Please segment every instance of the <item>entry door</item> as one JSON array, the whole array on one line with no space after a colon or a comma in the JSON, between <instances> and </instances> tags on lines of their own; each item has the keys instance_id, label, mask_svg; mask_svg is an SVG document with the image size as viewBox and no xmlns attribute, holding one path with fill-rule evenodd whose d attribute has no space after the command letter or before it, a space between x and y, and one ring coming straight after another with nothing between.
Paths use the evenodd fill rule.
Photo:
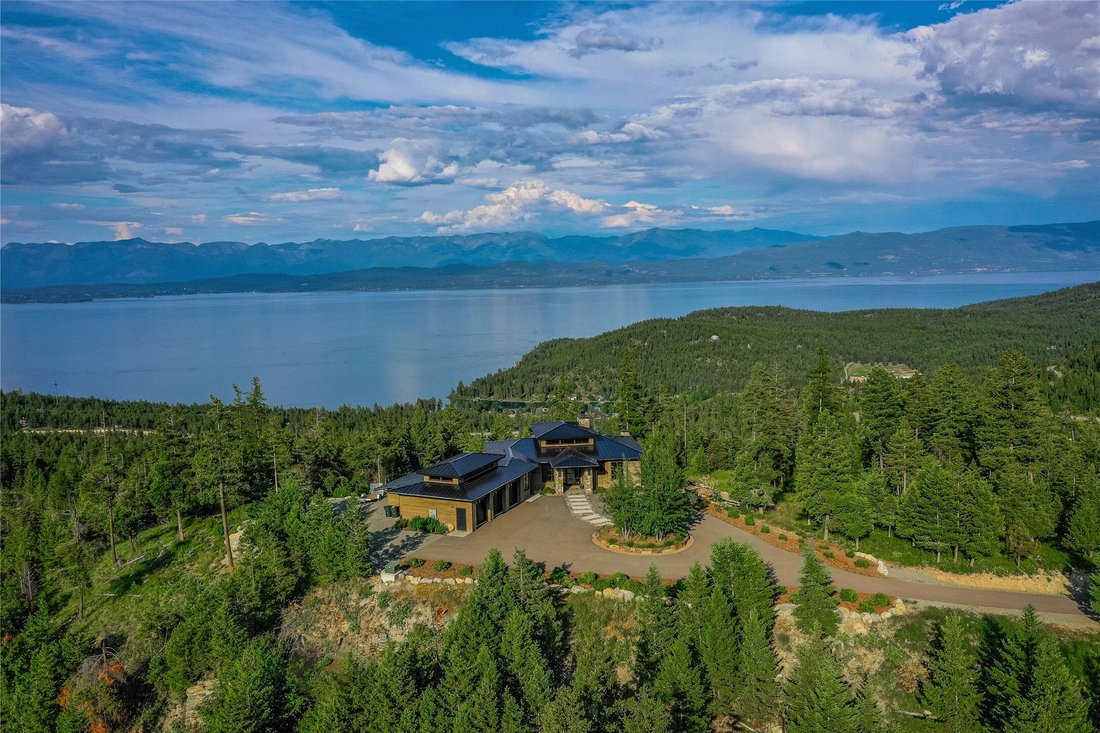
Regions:
<instances>
[{"instance_id":1,"label":"entry door","mask_svg":"<svg viewBox=\"0 0 1100 733\"><path fill-rule=\"evenodd\" d=\"M466 531L467 527L466 522L466 508L456 508L456 531Z\"/></svg>"}]
</instances>

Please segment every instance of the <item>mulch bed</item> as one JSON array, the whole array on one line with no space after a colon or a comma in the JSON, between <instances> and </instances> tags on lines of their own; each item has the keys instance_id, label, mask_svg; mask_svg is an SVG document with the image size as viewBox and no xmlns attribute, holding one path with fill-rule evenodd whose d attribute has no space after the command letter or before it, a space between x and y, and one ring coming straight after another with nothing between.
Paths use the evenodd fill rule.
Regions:
<instances>
[{"instance_id":1,"label":"mulch bed","mask_svg":"<svg viewBox=\"0 0 1100 733\"><path fill-rule=\"evenodd\" d=\"M768 524L763 516L754 515L754 525L746 525L744 514L734 518L730 518L725 508L709 502L705 513L751 534L766 542L789 552L801 553L800 535L791 530L784 529ZM877 567L873 562L870 567L862 568L855 565L856 558L850 558L845 555L846 549L832 543L825 543L814 537L806 537L805 542L813 542L818 556L825 564L856 574L872 577L883 577L877 572ZM762 531L764 526L769 526L770 532L766 533ZM779 534L786 535L786 540L779 540ZM830 552L834 557L827 557L824 552Z\"/></svg>"}]
</instances>

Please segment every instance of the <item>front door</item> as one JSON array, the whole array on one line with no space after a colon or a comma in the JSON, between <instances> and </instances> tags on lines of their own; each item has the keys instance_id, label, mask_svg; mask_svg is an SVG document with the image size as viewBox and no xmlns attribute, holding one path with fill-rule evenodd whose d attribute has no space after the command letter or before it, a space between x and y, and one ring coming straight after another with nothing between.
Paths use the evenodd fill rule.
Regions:
<instances>
[{"instance_id":1,"label":"front door","mask_svg":"<svg viewBox=\"0 0 1100 733\"><path fill-rule=\"evenodd\" d=\"M467 528L466 523L466 508L456 508L456 531L466 531Z\"/></svg>"}]
</instances>

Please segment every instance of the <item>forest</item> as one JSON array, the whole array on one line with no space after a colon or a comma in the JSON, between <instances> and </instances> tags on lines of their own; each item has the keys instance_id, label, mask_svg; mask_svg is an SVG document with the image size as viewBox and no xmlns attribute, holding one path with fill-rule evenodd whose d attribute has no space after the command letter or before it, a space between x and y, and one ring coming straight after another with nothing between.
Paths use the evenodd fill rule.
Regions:
<instances>
[{"instance_id":1,"label":"forest","mask_svg":"<svg viewBox=\"0 0 1100 733\"><path fill-rule=\"evenodd\" d=\"M900 625L895 636L848 637L836 629L838 593L811 553L797 594L777 586L755 552L736 544L715 546L710 563L670 586L652 572L636 602L610 605L550 586L545 569L520 556L486 558L446 626L414 629L376 655L316 658L288 646L279 634L288 607L334 587L370 596L372 538L359 511L334 512L325 498L345 496L492 439L523 435L534 419L575 417L585 405L581 383L608 397L596 423L604 433L627 429L662 459L643 468L642 484L707 478L739 501L801 530L906 564L934 565L956 572L1083 568L1094 573L1100 557L1100 444L1096 286L950 311L878 311L853 315L734 309L635 326L585 342L544 343L512 370L546 386L537 411L502 411L461 395L521 379L509 371L455 391L457 399L387 407L302 410L268 406L259 379L227 401L175 406L8 392L2 395L0 539L0 713L11 730L158 730L173 710L173 726L219 730L497 731L896 730L916 731L1085 730L1099 722L1100 643L1094 638L1056 638L1029 612L1020 622L932 612ZM745 320L758 329L750 363L686 364L654 334L680 345L706 333L704 349L720 349ZM842 362L908 362L922 372L906 380L877 365L860 384L843 381ZM187 691L207 680L214 692L197 710L186 710ZM794 603L795 627L778 629L777 600ZM591 372L552 371L567 350ZM892 685L902 667L913 670L911 685ZM872 645L873 670L855 663Z\"/></svg>"}]
</instances>

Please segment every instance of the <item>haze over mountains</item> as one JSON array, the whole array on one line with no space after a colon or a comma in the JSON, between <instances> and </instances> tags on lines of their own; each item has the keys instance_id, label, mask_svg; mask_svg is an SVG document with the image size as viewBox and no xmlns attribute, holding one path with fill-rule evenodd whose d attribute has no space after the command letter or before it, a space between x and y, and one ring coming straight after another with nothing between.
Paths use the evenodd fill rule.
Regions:
<instances>
[{"instance_id":1,"label":"haze over mountains","mask_svg":"<svg viewBox=\"0 0 1100 733\"><path fill-rule=\"evenodd\" d=\"M240 243L170 244L132 240L71 245L10 243L0 250L4 302L72 301L104 298L223 292L283 292L530 287L830 276L899 275L1100 269L1100 221L1032 226L969 226L916 234L860 232L825 238L775 230L719 231L653 229L617 237L571 236L553 239L527 232L454 236L250 245Z\"/></svg>"}]
</instances>

